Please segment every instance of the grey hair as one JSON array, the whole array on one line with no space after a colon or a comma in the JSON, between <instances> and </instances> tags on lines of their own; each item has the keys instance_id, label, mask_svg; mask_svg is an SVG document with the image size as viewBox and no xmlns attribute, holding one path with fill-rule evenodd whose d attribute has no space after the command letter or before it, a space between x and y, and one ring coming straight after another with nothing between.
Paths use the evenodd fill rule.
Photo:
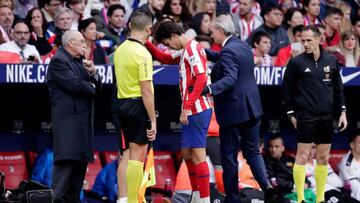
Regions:
<instances>
[{"instance_id":1,"label":"grey hair","mask_svg":"<svg viewBox=\"0 0 360 203\"><path fill-rule=\"evenodd\" d=\"M64 35L63 33L61 40L62 38L62 44L64 47L67 46L67 45L70 41L71 40L76 38L76 34L80 31L72 30L67 30L69 31L65 31Z\"/></svg>"},{"instance_id":2,"label":"grey hair","mask_svg":"<svg viewBox=\"0 0 360 203\"><path fill-rule=\"evenodd\" d=\"M214 19L213 24L214 26L223 30L225 35L228 36L229 36L235 33L235 26L231 16L226 14L222 14L220 15Z\"/></svg>"},{"instance_id":3,"label":"grey hair","mask_svg":"<svg viewBox=\"0 0 360 203\"><path fill-rule=\"evenodd\" d=\"M73 15L72 10L66 7L58 7L55 12L54 16L54 20L56 21L62 13L68 12L70 15L72 19Z\"/></svg>"}]
</instances>

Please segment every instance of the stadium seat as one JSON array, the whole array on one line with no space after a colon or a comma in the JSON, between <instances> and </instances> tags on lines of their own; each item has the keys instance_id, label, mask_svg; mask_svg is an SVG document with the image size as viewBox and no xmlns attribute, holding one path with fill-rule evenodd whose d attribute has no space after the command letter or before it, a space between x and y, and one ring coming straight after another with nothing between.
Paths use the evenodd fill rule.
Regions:
<instances>
[{"instance_id":1,"label":"stadium seat","mask_svg":"<svg viewBox=\"0 0 360 203\"><path fill-rule=\"evenodd\" d=\"M27 153L26 151L27 164L29 171L30 172L31 172L34 164L34 162L38 154L38 152L32 151L28 151Z\"/></svg>"},{"instance_id":2,"label":"stadium seat","mask_svg":"<svg viewBox=\"0 0 360 203\"><path fill-rule=\"evenodd\" d=\"M348 153L348 150L331 150L329 159L329 163L335 172L338 174L339 170L338 168L338 164L339 164L341 160L344 155L344 154Z\"/></svg>"},{"instance_id":3,"label":"stadium seat","mask_svg":"<svg viewBox=\"0 0 360 203\"><path fill-rule=\"evenodd\" d=\"M0 171L5 173L5 187L8 189L13 189L18 188L19 184L22 180L30 178L29 177L29 176L26 163L25 153L20 151L16 151L18 152L0 152Z\"/></svg>"},{"instance_id":4,"label":"stadium seat","mask_svg":"<svg viewBox=\"0 0 360 203\"><path fill-rule=\"evenodd\" d=\"M84 188L83 189L88 191L89 190L92 188L96 178L97 174L101 171L102 167L100 159L99 152L94 152L94 162L88 164L87 170L86 172L84 184Z\"/></svg>"},{"instance_id":5,"label":"stadium seat","mask_svg":"<svg viewBox=\"0 0 360 203\"><path fill-rule=\"evenodd\" d=\"M119 152L115 151L105 151L101 153L101 156L103 167L109 163L117 159Z\"/></svg>"},{"instance_id":6,"label":"stadium seat","mask_svg":"<svg viewBox=\"0 0 360 203\"><path fill-rule=\"evenodd\" d=\"M0 51L0 55L1 55L0 59L0 63L8 63L10 64L15 63L13 64L19 63L21 62L20 57L20 55L18 54L4 51Z\"/></svg>"},{"instance_id":7,"label":"stadium seat","mask_svg":"<svg viewBox=\"0 0 360 203\"><path fill-rule=\"evenodd\" d=\"M164 190L165 188L165 181L166 179L170 179L173 186L172 188L174 188L177 174L177 172L175 169L175 164L173 156L173 153L170 151L154 151L155 175L156 173L156 185L151 187L158 189Z\"/></svg>"}]
</instances>

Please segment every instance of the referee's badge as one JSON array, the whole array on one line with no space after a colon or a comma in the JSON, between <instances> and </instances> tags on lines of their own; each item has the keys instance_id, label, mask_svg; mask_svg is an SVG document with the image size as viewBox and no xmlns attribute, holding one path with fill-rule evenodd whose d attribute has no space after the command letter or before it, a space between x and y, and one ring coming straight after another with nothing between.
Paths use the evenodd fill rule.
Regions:
<instances>
[{"instance_id":1,"label":"referee's badge","mask_svg":"<svg viewBox=\"0 0 360 203\"><path fill-rule=\"evenodd\" d=\"M325 66L324 69L325 74L326 73L330 73L330 66Z\"/></svg>"},{"instance_id":2,"label":"referee's badge","mask_svg":"<svg viewBox=\"0 0 360 203\"><path fill-rule=\"evenodd\" d=\"M331 81L330 76L330 66L325 66L323 69L325 73L325 79L322 81L327 82Z\"/></svg>"}]
</instances>

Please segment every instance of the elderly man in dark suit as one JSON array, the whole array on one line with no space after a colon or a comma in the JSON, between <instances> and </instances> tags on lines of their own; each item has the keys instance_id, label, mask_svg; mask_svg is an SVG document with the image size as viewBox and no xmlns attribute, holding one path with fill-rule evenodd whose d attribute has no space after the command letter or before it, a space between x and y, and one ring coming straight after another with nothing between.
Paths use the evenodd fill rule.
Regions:
<instances>
[{"instance_id":1,"label":"elderly man in dark suit","mask_svg":"<svg viewBox=\"0 0 360 203\"><path fill-rule=\"evenodd\" d=\"M264 191L269 190L271 186L268 180L265 165L259 150L259 129L261 121L262 110L260 98L257 85L254 76L254 62L252 53L250 47L244 42L231 35L236 31L230 15L220 15L212 22L211 29L212 37L216 43L221 44L223 48L220 53L206 50L209 60L216 63L211 72L211 81L213 82L204 89L203 94L210 93L214 96L214 103L217 120L220 126L220 141L221 159L224 172L223 177L226 196L226 203L241 202L238 193L238 163L237 158L238 150L241 149L256 179Z\"/></svg>"},{"instance_id":2,"label":"elderly man in dark suit","mask_svg":"<svg viewBox=\"0 0 360 203\"><path fill-rule=\"evenodd\" d=\"M53 141L54 152L53 189L56 203L64 202L69 203L80 202L79 198L83 183L87 167L88 162L93 161L93 99L101 85L101 80L95 69L92 61L82 60L86 47L84 38L80 32L70 30L65 32L62 38L63 47L59 48L56 55L52 59L49 65L47 76L47 81L52 107L52 116L54 143Z\"/></svg>"}]
</instances>

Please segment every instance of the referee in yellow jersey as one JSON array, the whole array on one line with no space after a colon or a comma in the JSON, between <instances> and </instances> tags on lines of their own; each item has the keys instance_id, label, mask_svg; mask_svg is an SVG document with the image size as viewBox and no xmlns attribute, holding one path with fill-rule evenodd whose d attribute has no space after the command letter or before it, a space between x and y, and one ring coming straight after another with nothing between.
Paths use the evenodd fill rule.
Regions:
<instances>
[{"instance_id":1,"label":"referee in yellow jersey","mask_svg":"<svg viewBox=\"0 0 360 203\"><path fill-rule=\"evenodd\" d=\"M151 54L147 50L144 45L146 41L151 34L152 26L152 18L147 13L140 11L135 11L130 18L130 27L131 33L128 39L118 47L114 54L114 61L118 101L117 102L116 112L119 118L127 147L129 148L129 158L126 171L127 193L127 200L122 201L118 200L118 202L138 203L137 195L143 175L143 167L149 141L155 140L156 134L156 120L154 103L153 72L153 63Z\"/></svg>"}]
</instances>

